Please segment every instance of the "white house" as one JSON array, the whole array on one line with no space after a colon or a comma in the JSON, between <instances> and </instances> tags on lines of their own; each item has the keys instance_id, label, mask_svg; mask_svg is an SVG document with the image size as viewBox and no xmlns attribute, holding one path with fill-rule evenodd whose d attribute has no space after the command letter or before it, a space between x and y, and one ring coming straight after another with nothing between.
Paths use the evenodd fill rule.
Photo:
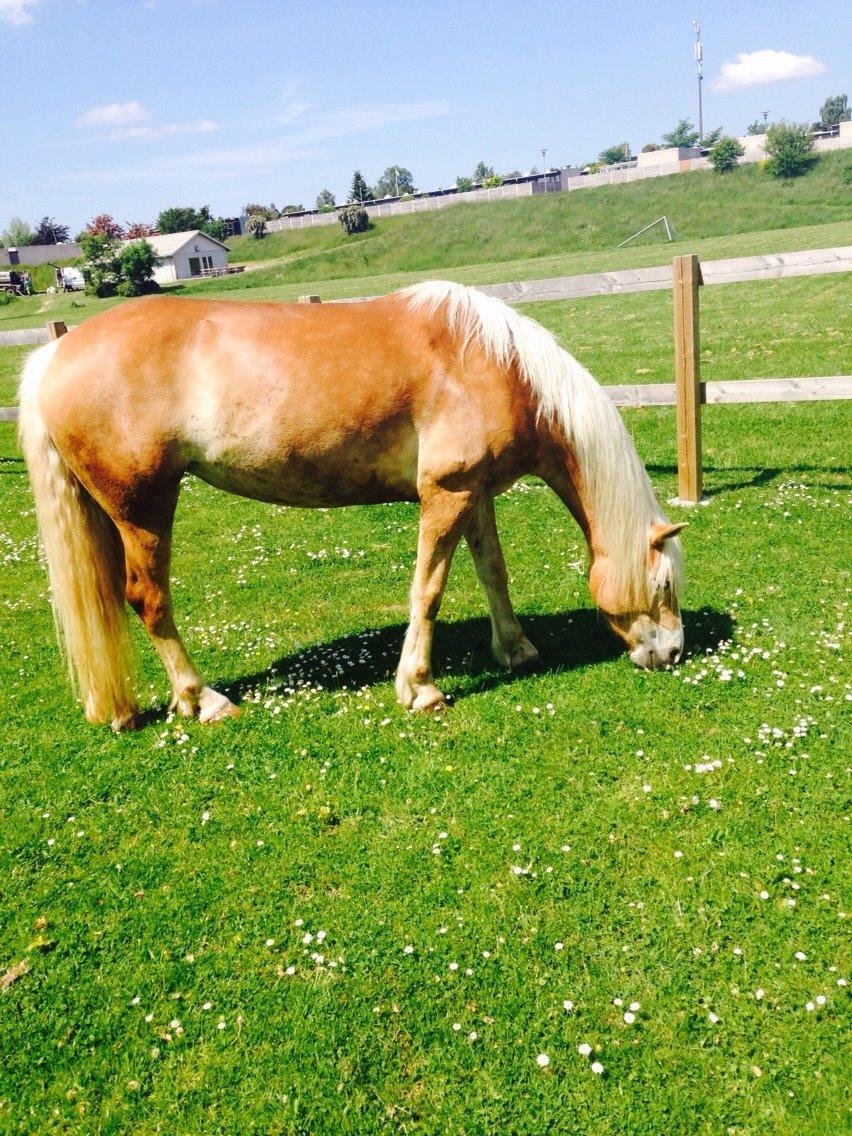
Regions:
<instances>
[{"instance_id":1,"label":"white house","mask_svg":"<svg viewBox=\"0 0 852 1136\"><path fill-rule=\"evenodd\" d=\"M213 269L227 270L229 250L226 245L198 230L159 235L146 238L159 258L154 273L154 279L161 284L200 276Z\"/></svg>"}]
</instances>

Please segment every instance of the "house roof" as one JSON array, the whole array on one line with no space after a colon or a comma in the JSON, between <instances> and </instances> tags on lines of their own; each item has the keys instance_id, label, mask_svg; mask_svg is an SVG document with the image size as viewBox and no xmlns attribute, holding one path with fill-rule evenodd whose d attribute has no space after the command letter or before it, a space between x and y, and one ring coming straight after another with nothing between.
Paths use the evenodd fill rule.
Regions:
<instances>
[{"instance_id":1,"label":"house roof","mask_svg":"<svg viewBox=\"0 0 852 1136\"><path fill-rule=\"evenodd\" d=\"M152 247L159 258L172 256L192 240L201 237L218 245L226 251L230 251L224 243L198 230L189 231L151 236L145 238Z\"/></svg>"}]
</instances>

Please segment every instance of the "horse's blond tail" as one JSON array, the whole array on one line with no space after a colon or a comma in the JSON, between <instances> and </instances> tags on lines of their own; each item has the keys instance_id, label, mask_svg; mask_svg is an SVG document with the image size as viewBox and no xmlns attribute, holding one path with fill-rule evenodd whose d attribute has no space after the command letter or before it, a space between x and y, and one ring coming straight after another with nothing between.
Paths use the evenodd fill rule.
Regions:
<instances>
[{"instance_id":1,"label":"horse's blond tail","mask_svg":"<svg viewBox=\"0 0 852 1136\"><path fill-rule=\"evenodd\" d=\"M51 598L59 644L68 665L71 682L83 702L88 721L111 723L115 729L127 723L136 712L133 655L123 595L125 575L119 535L110 519L74 475L50 439L39 404L39 388L59 343L51 343L31 354L22 373L19 396L19 434L32 485L39 528L49 572Z\"/></svg>"}]
</instances>

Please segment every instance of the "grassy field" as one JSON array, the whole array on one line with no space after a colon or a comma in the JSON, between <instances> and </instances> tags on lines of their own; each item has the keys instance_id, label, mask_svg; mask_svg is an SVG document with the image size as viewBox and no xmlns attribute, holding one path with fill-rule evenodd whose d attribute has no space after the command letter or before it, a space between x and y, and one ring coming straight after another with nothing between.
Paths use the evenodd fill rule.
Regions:
<instances>
[{"instance_id":1,"label":"grassy field","mask_svg":"<svg viewBox=\"0 0 852 1136\"><path fill-rule=\"evenodd\" d=\"M461 204L432 213L377 220L373 229L354 238L344 238L338 225L271 234L259 242L250 237L233 240L234 261L283 259L250 278L267 284L429 270L578 253L610 250L664 213L675 226L679 240L692 241L752 232L852 220L852 155L843 151L823 156L807 176L785 184L750 164L724 176L703 172L593 190L476 205ZM659 228L635 242L632 247L666 243Z\"/></svg>"},{"instance_id":2,"label":"grassy field","mask_svg":"<svg viewBox=\"0 0 852 1136\"><path fill-rule=\"evenodd\" d=\"M833 403L704 409L706 508L669 510L687 529L686 659L674 671L647 675L632 668L589 605L579 532L553 496L536 482L523 483L497 503L516 605L544 660L540 673L519 679L493 669L483 604L466 551L457 555L436 643L436 666L455 707L440 720L415 719L395 707L391 678L403 632L416 532L416 510L408 505L328 512L270 509L187 481L176 528L174 576L179 623L202 672L243 703L242 719L211 728L168 720L165 677L138 635L151 721L121 738L86 725L67 690L55 650L26 477L10 426L0 424L4 735L0 756L0 972L27 957L30 970L0 994L0 1130L33 1136L60 1133L552 1133L817 1136L842 1131L848 1096L848 843L849 409ZM848 275L706 289L701 298L705 377L724 378L848 371ZM661 293L528 307L606 381L670 380L671 296ZM626 419L662 499L675 492L673 411L632 411ZM0 404L9 398L22 349L0 351Z\"/></svg>"},{"instance_id":3,"label":"grassy field","mask_svg":"<svg viewBox=\"0 0 852 1136\"><path fill-rule=\"evenodd\" d=\"M248 299L291 300L308 291L327 299L378 294L436 275L472 285L656 265L682 253L696 252L704 259L792 251L852 243L852 155L843 151L823 156L806 176L783 184L750 165L724 176L704 172L628 185L487 204L463 204L428 214L378 220L368 233L345 238L337 225L270 235L261 241L243 237L233 241L232 262L248 264L247 273L170 287L170 293ZM0 306L0 331L33 326L53 318L75 323L122 300L100 300L79 295L37 296ZM677 240L668 244L657 230L621 250L616 245L664 212L676 226Z\"/></svg>"}]
</instances>

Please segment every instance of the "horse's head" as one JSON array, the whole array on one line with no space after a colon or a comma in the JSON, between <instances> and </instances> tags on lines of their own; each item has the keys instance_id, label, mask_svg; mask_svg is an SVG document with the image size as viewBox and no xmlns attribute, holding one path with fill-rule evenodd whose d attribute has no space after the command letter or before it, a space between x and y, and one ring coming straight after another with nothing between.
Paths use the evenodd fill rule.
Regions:
<instances>
[{"instance_id":1,"label":"horse's head","mask_svg":"<svg viewBox=\"0 0 852 1136\"><path fill-rule=\"evenodd\" d=\"M636 665L647 670L655 669L676 663L680 658L684 642L683 630L676 592L678 572L673 566L673 546L665 546L685 527L685 523L673 524L658 523L652 526L649 536L647 560L648 581L647 594L643 602L625 598L625 588L619 584L610 559L605 555L596 555L590 571L589 584L593 599L606 616L613 630L626 643L631 661Z\"/></svg>"}]
</instances>

